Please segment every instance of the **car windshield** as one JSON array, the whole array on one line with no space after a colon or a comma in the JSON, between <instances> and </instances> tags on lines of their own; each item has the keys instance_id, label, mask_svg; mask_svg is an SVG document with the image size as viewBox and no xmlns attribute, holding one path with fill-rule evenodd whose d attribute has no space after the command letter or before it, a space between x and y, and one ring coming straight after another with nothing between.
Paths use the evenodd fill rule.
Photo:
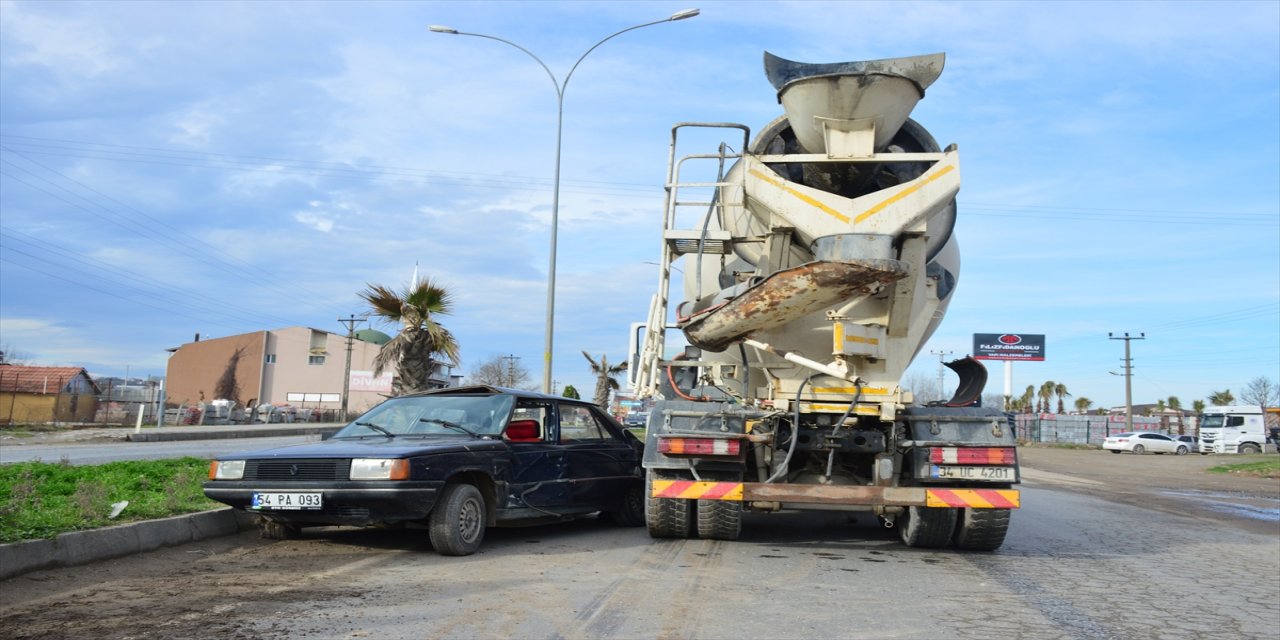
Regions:
<instances>
[{"instance_id":1,"label":"car windshield","mask_svg":"<svg viewBox=\"0 0 1280 640\"><path fill-rule=\"evenodd\" d=\"M378 405L335 434L333 438L351 438L355 437L454 434L464 436L499 436L507 423L514 401L513 395L433 395L392 398Z\"/></svg>"},{"instance_id":2,"label":"car windshield","mask_svg":"<svg viewBox=\"0 0 1280 640\"><path fill-rule=\"evenodd\" d=\"M1206 414L1201 417L1200 428L1205 429L1211 429L1222 428L1224 421L1224 416L1221 414Z\"/></svg>"}]
</instances>

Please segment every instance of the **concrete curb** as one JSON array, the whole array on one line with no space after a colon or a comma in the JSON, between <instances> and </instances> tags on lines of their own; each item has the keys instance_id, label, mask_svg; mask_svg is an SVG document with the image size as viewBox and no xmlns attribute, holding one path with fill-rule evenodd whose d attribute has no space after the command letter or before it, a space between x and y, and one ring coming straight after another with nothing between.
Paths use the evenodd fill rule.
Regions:
<instances>
[{"instance_id":1,"label":"concrete curb","mask_svg":"<svg viewBox=\"0 0 1280 640\"><path fill-rule=\"evenodd\" d=\"M166 430L162 432L154 430L127 434L124 439L134 442L148 442L250 438L259 437L282 437L302 435L320 435L322 439L326 439L341 429L344 425L329 427L300 427L256 428L236 430L192 430L187 432Z\"/></svg>"},{"instance_id":2,"label":"concrete curb","mask_svg":"<svg viewBox=\"0 0 1280 640\"><path fill-rule=\"evenodd\" d=\"M29 572L42 569L75 566L236 533L256 526L254 515L228 507L156 520L142 521L98 529L63 533L55 538L6 544L0 545L0 580L5 580Z\"/></svg>"}]
</instances>

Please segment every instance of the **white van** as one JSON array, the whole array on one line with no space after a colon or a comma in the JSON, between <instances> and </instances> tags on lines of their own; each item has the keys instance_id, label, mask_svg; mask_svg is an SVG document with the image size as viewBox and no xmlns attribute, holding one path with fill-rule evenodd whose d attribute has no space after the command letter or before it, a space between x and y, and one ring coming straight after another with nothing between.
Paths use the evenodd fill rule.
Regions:
<instances>
[{"instance_id":1,"label":"white van","mask_svg":"<svg viewBox=\"0 0 1280 640\"><path fill-rule=\"evenodd\" d=\"M1267 437L1262 410L1259 406L1216 406L1206 408L1199 420L1200 453L1204 454L1211 453L1227 454L1242 453L1263 453Z\"/></svg>"}]
</instances>

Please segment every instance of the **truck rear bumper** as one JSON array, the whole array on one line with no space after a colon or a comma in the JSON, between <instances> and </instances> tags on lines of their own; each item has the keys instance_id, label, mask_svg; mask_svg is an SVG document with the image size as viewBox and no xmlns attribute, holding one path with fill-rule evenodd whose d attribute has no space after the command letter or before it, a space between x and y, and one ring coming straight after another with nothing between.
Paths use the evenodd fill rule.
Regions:
<instances>
[{"instance_id":1,"label":"truck rear bumper","mask_svg":"<svg viewBox=\"0 0 1280 640\"><path fill-rule=\"evenodd\" d=\"M658 498L720 500L826 505L903 506L1002 509L1015 509L1020 507L1020 492L1010 489L844 486L687 481L654 479L652 483L652 496Z\"/></svg>"}]
</instances>

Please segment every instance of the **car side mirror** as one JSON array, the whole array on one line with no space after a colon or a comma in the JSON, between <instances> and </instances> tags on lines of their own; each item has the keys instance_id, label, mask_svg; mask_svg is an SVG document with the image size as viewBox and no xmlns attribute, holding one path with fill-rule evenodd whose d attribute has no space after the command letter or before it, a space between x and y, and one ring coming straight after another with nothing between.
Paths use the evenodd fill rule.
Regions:
<instances>
[{"instance_id":1,"label":"car side mirror","mask_svg":"<svg viewBox=\"0 0 1280 640\"><path fill-rule=\"evenodd\" d=\"M537 442L541 441L539 433L539 424L537 420L514 420L509 423L504 432L504 437L507 441L515 443L528 442Z\"/></svg>"}]
</instances>

